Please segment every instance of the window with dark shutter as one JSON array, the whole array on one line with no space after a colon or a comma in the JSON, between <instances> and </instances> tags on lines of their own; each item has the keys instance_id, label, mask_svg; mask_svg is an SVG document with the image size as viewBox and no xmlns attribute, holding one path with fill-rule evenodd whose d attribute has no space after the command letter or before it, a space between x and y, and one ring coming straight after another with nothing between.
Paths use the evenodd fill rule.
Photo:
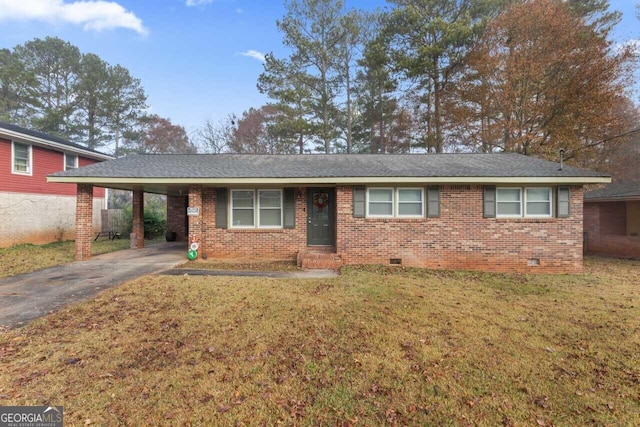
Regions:
<instances>
[{"instance_id":1,"label":"window with dark shutter","mask_svg":"<svg viewBox=\"0 0 640 427\"><path fill-rule=\"evenodd\" d=\"M427 186L427 217L431 218L435 218L440 217L440 186Z\"/></svg>"},{"instance_id":2,"label":"window with dark shutter","mask_svg":"<svg viewBox=\"0 0 640 427\"><path fill-rule=\"evenodd\" d=\"M494 218L496 215L496 186L484 186L484 194L483 198L484 210L483 208L485 218Z\"/></svg>"},{"instance_id":3,"label":"window with dark shutter","mask_svg":"<svg viewBox=\"0 0 640 427\"><path fill-rule=\"evenodd\" d=\"M565 218L570 216L570 187L562 186L557 188L557 218Z\"/></svg>"}]
</instances>

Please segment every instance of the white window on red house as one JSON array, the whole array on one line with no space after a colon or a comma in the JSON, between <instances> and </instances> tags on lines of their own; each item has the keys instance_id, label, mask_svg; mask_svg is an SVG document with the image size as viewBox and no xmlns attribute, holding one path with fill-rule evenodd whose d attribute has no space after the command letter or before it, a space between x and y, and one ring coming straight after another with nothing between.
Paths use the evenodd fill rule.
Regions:
<instances>
[{"instance_id":1,"label":"white window on red house","mask_svg":"<svg viewBox=\"0 0 640 427\"><path fill-rule=\"evenodd\" d=\"M496 217L522 217L522 192L520 188L496 188Z\"/></svg>"},{"instance_id":2,"label":"white window on red house","mask_svg":"<svg viewBox=\"0 0 640 427\"><path fill-rule=\"evenodd\" d=\"M278 228L282 227L282 192L279 190L259 190L258 193L259 217L258 225L262 228Z\"/></svg>"},{"instance_id":3,"label":"white window on red house","mask_svg":"<svg viewBox=\"0 0 640 427\"><path fill-rule=\"evenodd\" d=\"M231 190L231 223L233 227L243 228L253 228L255 225L254 219L255 215L254 206L254 190Z\"/></svg>"},{"instance_id":4,"label":"white window on red house","mask_svg":"<svg viewBox=\"0 0 640 427\"><path fill-rule=\"evenodd\" d=\"M395 189L389 188L368 188L368 203L367 216L378 217L392 217L394 214L393 206L394 202L393 194Z\"/></svg>"},{"instance_id":5,"label":"white window on red house","mask_svg":"<svg viewBox=\"0 0 640 427\"><path fill-rule=\"evenodd\" d=\"M32 173L31 168L32 159L31 150L31 146L14 142L12 144L12 172L19 174L26 174L30 175Z\"/></svg>"},{"instance_id":6,"label":"white window on red house","mask_svg":"<svg viewBox=\"0 0 640 427\"><path fill-rule=\"evenodd\" d=\"M65 153L64 156L64 169L67 170L78 168L78 156L76 155Z\"/></svg>"},{"instance_id":7,"label":"white window on red house","mask_svg":"<svg viewBox=\"0 0 640 427\"><path fill-rule=\"evenodd\" d=\"M551 217L552 213L552 203L551 188L525 188L525 216L530 217Z\"/></svg>"},{"instance_id":8,"label":"white window on red house","mask_svg":"<svg viewBox=\"0 0 640 427\"><path fill-rule=\"evenodd\" d=\"M399 188L397 191L397 217L423 217L423 190L420 188Z\"/></svg>"},{"instance_id":9,"label":"white window on red house","mask_svg":"<svg viewBox=\"0 0 640 427\"><path fill-rule=\"evenodd\" d=\"M231 190L231 226L234 228L282 228L283 220L283 201L282 190L278 189L265 189L263 190Z\"/></svg>"}]
</instances>

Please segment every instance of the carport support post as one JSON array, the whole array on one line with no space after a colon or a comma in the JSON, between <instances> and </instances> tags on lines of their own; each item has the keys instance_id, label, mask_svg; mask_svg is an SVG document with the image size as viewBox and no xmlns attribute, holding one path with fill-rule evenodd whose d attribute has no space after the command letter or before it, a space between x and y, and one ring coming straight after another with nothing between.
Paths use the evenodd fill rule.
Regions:
<instances>
[{"instance_id":1,"label":"carport support post","mask_svg":"<svg viewBox=\"0 0 640 427\"><path fill-rule=\"evenodd\" d=\"M93 234L93 186L88 184L77 184L76 220L75 253L75 260L80 261L89 260L91 257L91 253Z\"/></svg>"},{"instance_id":2,"label":"carport support post","mask_svg":"<svg viewBox=\"0 0 640 427\"><path fill-rule=\"evenodd\" d=\"M135 234L136 240L135 245L136 249L140 249L144 247L144 192L141 190L134 190L132 200L132 233Z\"/></svg>"},{"instance_id":3,"label":"carport support post","mask_svg":"<svg viewBox=\"0 0 640 427\"><path fill-rule=\"evenodd\" d=\"M195 216L188 216L188 230L189 232L188 241L189 245L193 239L200 239L202 236L202 188L200 185L190 185L189 188L188 203L188 207L197 207L199 210L199 215ZM198 258L199 260L202 249L198 250Z\"/></svg>"}]
</instances>

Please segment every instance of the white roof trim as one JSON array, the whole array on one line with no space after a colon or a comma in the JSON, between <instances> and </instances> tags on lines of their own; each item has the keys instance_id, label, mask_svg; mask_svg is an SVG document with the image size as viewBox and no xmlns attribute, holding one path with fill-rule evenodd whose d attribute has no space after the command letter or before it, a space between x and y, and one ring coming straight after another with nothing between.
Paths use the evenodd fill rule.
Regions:
<instances>
[{"instance_id":1,"label":"white roof trim","mask_svg":"<svg viewBox=\"0 0 640 427\"><path fill-rule=\"evenodd\" d=\"M236 185L253 184L268 185L272 184L279 185L306 185L325 184L329 185L350 184L384 184L407 183L456 184L579 184L611 183L611 177L327 177L305 178L142 178L90 177L73 177L51 176L46 178L48 182L71 183L85 183L106 186L110 184L129 184L133 185L156 184L189 184L212 185Z\"/></svg>"},{"instance_id":2,"label":"white roof trim","mask_svg":"<svg viewBox=\"0 0 640 427\"><path fill-rule=\"evenodd\" d=\"M115 158L109 155L97 153L68 145L45 139L10 130L4 128L0 128L0 135L12 141L54 148L58 151L64 152L75 153L87 158L103 160L110 160Z\"/></svg>"}]
</instances>

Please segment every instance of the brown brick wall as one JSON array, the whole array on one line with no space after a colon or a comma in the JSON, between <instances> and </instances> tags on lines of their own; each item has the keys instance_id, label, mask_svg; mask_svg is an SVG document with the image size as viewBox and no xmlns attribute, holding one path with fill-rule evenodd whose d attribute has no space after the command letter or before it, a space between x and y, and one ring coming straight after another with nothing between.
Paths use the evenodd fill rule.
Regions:
<instances>
[{"instance_id":1,"label":"brown brick wall","mask_svg":"<svg viewBox=\"0 0 640 427\"><path fill-rule=\"evenodd\" d=\"M507 219L483 218L483 187L475 185L448 185L441 188L441 217L420 219L382 219L354 218L352 214L352 187L340 185L337 189L338 206L337 221L337 250L345 264L378 263L387 265L392 257L402 259L402 265L435 268L517 272L582 272L582 187L571 187L571 217L564 219ZM540 266L528 266L532 260L539 260Z\"/></svg>"},{"instance_id":2,"label":"brown brick wall","mask_svg":"<svg viewBox=\"0 0 640 427\"><path fill-rule=\"evenodd\" d=\"M187 196L167 196L167 231L172 231L177 233L177 241L185 241L187 238L186 220Z\"/></svg>"},{"instance_id":3,"label":"brown brick wall","mask_svg":"<svg viewBox=\"0 0 640 427\"><path fill-rule=\"evenodd\" d=\"M588 203L584 203L584 230L587 234L589 236L600 234L600 204L587 202Z\"/></svg>"},{"instance_id":4,"label":"brown brick wall","mask_svg":"<svg viewBox=\"0 0 640 427\"><path fill-rule=\"evenodd\" d=\"M76 203L76 225L75 248L75 260L80 261L91 259L91 245L93 238L93 186L86 184L77 184Z\"/></svg>"},{"instance_id":5,"label":"brown brick wall","mask_svg":"<svg viewBox=\"0 0 640 427\"><path fill-rule=\"evenodd\" d=\"M605 235L599 234L601 235L589 235L587 248L588 250L588 254L597 255L609 255L617 257L640 259L640 237L633 236Z\"/></svg>"},{"instance_id":6,"label":"brown brick wall","mask_svg":"<svg viewBox=\"0 0 640 427\"><path fill-rule=\"evenodd\" d=\"M200 216L188 216L188 236L187 238L189 242L194 241L198 241L201 245L201 246L198 252L198 259L205 252L206 242L202 234L203 224L205 221L205 217L203 207L203 190L202 186L196 185L189 185L188 207L196 207L200 208Z\"/></svg>"},{"instance_id":7,"label":"brown brick wall","mask_svg":"<svg viewBox=\"0 0 640 427\"><path fill-rule=\"evenodd\" d=\"M640 237L634 236L626 236L626 220L627 210L625 202L587 202L585 205L585 212L584 227L587 234L587 254L608 255L619 257L632 258L640 259Z\"/></svg>"},{"instance_id":8,"label":"brown brick wall","mask_svg":"<svg viewBox=\"0 0 640 427\"><path fill-rule=\"evenodd\" d=\"M135 234L136 240L131 242L131 247L140 249L144 247L144 192L140 190L134 190L132 196L132 234Z\"/></svg>"},{"instance_id":9,"label":"brown brick wall","mask_svg":"<svg viewBox=\"0 0 640 427\"><path fill-rule=\"evenodd\" d=\"M391 258L401 258L403 265L433 268L521 272L565 273L582 271L582 226L583 212L582 187L572 187L571 217L564 219L495 219L483 218L482 205L482 185L451 185L441 187L441 217L418 219L382 219L352 218L352 186L337 186L336 249L344 264L388 264ZM273 230L240 230L215 228L215 210L216 190L212 188L194 189L195 193L201 192L201 198L190 193L189 206L201 206L201 223L190 217L190 234L198 233L201 241L200 255L206 253L208 257L243 257L295 259L299 251L306 249L306 192L304 188L296 189L296 228ZM540 262L540 266L527 266L534 259Z\"/></svg>"},{"instance_id":10,"label":"brown brick wall","mask_svg":"<svg viewBox=\"0 0 640 427\"><path fill-rule=\"evenodd\" d=\"M626 202L604 202L598 203L600 206L600 234L605 235L618 235L622 236L626 235Z\"/></svg>"},{"instance_id":11,"label":"brown brick wall","mask_svg":"<svg viewBox=\"0 0 640 427\"><path fill-rule=\"evenodd\" d=\"M202 226L200 231L201 247L198 255L205 254L211 258L234 258L238 257L249 258L282 259L296 259L298 251L306 247L306 192L304 188L296 188L296 227L292 229L219 229L215 227L216 222L215 214L216 188L203 188L201 213L202 217Z\"/></svg>"}]
</instances>

